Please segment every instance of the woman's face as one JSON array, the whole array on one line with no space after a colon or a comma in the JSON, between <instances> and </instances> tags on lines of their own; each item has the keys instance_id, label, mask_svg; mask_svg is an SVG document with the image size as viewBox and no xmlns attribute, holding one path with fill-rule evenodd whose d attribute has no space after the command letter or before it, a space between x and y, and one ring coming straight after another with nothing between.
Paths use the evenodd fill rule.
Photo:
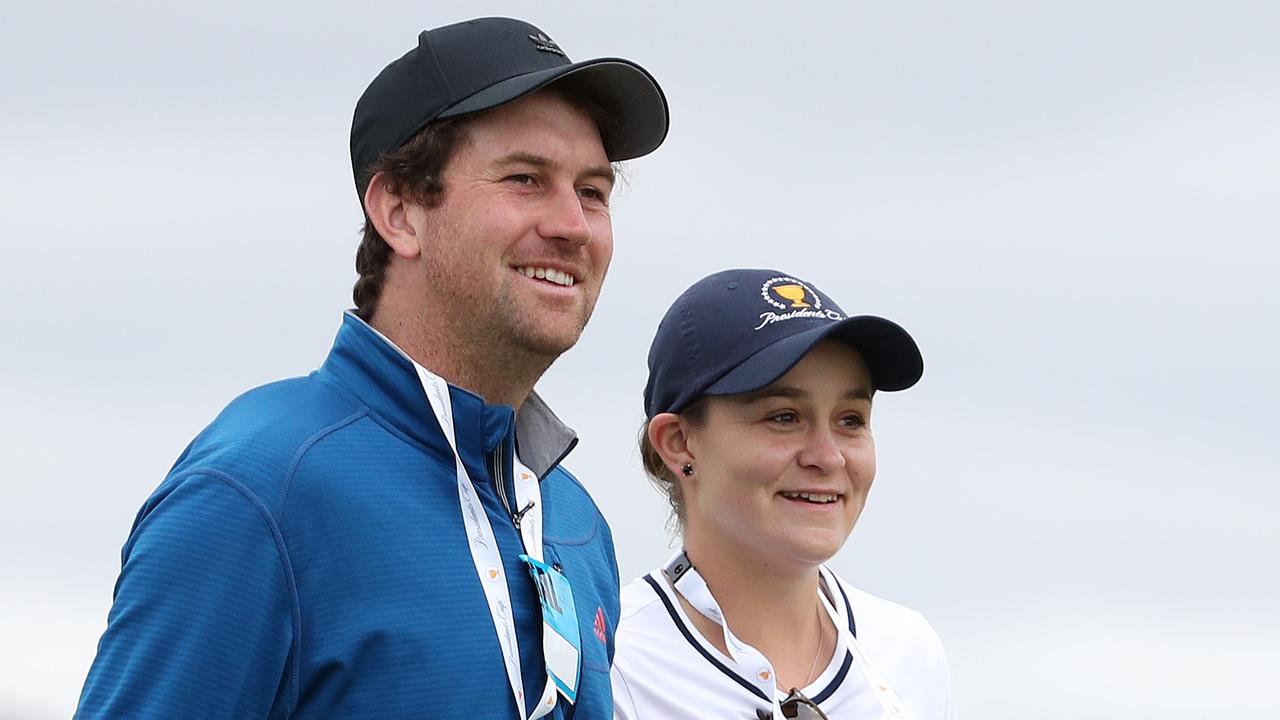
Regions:
<instances>
[{"instance_id":1,"label":"woman's face","mask_svg":"<svg viewBox=\"0 0 1280 720\"><path fill-rule=\"evenodd\" d=\"M705 422L697 424L683 424L695 474L681 479L684 489L686 546L696 558L695 547L719 547L719 551L787 567L815 566L829 559L841 548L859 516L875 474L875 452L870 426L873 386L863 357L848 344L827 340L814 347L794 368L765 389L742 395L706 398Z\"/></svg>"}]
</instances>

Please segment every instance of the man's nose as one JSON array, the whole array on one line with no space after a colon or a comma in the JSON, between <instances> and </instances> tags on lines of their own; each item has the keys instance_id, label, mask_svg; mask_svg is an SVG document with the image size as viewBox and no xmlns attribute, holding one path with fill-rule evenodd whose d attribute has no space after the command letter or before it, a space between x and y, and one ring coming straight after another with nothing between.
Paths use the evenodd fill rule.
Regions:
<instances>
[{"instance_id":1,"label":"man's nose","mask_svg":"<svg viewBox=\"0 0 1280 720\"><path fill-rule=\"evenodd\" d=\"M558 188L547 196L547 200L538 229L540 235L545 238L562 240L575 245L584 245L592 239L592 231L576 187Z\"/></svg>"}]
</instances>

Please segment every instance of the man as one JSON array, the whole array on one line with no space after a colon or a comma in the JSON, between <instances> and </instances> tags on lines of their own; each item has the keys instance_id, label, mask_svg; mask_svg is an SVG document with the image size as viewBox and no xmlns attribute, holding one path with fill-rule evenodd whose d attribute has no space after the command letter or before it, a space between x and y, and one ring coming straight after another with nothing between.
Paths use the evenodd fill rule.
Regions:
<instances>
[{"instance_id":1,"label":"man","mask_svg":"<svg viewBox=\"0 0 1280 720\"><path fill-rule=\"evenodd\" d=\"M238 398L194 440L139 514L127 544L109 621L80 700L79 717L324 718L349 717L610 718L609 667L618 612L617 571L609 529L583 488L558 464L577 441L531 389L553 359L575 343L596 301L613 250L608 204L615 161L646 155L661 143L668 129L665 97L647 72L624 59L572 63L545 33L523 21L489 18L425 31L417 47L379 73L356 105L351 144L354 174L368 221L357 259L356 312L346 314L329 359L312 375L260 387Z\"/></svg>"}]
</instances>

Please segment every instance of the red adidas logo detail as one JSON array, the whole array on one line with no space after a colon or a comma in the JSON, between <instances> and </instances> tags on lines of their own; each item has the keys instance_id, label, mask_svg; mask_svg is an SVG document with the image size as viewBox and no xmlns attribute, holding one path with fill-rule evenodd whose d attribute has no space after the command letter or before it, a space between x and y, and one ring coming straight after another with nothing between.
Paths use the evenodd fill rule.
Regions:
<instances>
[{"instance_id":1,"label":"red adidas logo detail","mask_svg":"<svg viewBox=\"0 0 1280 720\"><path fill-rule=\"evenodd\" d=\"M598 607L594 622L594 632L596 637L603 643L607 644L606 623L602 608Z\"/></svg>"}]
</instances>

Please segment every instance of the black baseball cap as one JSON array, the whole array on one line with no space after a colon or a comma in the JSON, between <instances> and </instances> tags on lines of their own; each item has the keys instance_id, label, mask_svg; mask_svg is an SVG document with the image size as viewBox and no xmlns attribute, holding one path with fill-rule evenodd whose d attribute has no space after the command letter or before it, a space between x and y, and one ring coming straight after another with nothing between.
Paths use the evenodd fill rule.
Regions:
<instances>
[{"instance_id":1,"label":"black baseball cap","mask_svg":"<svg viewBox=\"0 0 1280 720\"><path fill-rule=\"evenodd\" d=\"M884 318L866 315L849 317L833 300L813 285L788 274L770 269L728 269L703 278L678 297L659 324L648 355L649 378L643 395L647 418L665 412L680 412L704 395L731 395L755 391L771 384L797 364L819 341L830 338L846 342L855 347L866 361L875 389L888 391L901 390L916 384L923 372L923 360L915 342L903 328Z\"/></svg>"},{"instance_id":2,"label":"black baseball cap","mask_svg":"<svg viewBox=\"0 0 1280 720\"><path fill-rule=\"evenodd\" d=\"M607 119L600 128L604 149L611 162L641 157L657 148L666 137L669 120L665 96L654 78L639 65L624 59L602 58L573 63L556 43L536 26L516 19L493 17L477 19L423 31L418 37L418 46L384 68L373 80L356 104L351 133L351 156L357 190L361 197L372 175L369 170L383 153L397 149L433 121L464 116L495 108L556 82L602 107Z\"/></svg>"}]
</instances>

